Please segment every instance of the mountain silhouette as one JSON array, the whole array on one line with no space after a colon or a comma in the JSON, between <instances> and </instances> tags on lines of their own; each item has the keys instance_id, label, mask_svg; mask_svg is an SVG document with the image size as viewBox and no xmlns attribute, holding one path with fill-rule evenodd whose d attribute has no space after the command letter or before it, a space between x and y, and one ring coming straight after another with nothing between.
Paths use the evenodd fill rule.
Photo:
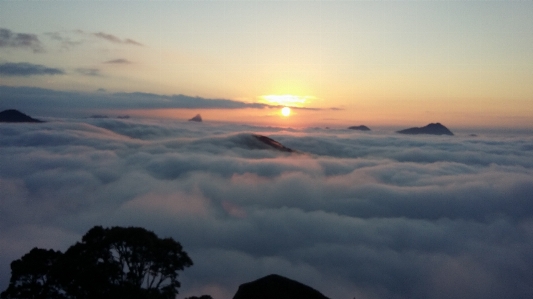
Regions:
<instances>
[{"instance_id":1,"label":"mountain silhouette","mask_svg":"<svg viewBox=\"0 0 533 299\"><path fill-rule=\"evenodd\" d=\"M443 135L454 135L450 130L441 124L439 123L431 123L424 127L415 127L397 131L397 133L414 135L419 134Z\"/></svg>"},{"instance_id":2,"label":"mountain silhouette","mask_svg":"<svg viewBox=\"0 0 533 299\"><path fill-rule=\"evenodd\" d=\"M256 134L252 134L253 137L272 148L279 151L286 152L293 152L295 151L285 146L279 142L268 137L261 135Z\"/></svg>"},{"instance_id":3,"label":"mountain silhouette","mask_svg":"<svg viewBox=\"0 0 533 299\"><path fill-rule=\"evenodd\" d=\"M233 299L328 299L328 298L316 290L304 284L276 274L272 274L257 280L240 285L236 294L234 295Z\"/></svg>"},{"instance_id":4,"label":"mountain silhouette","mask_svg":"<svg viewBox=\"0 0 533 299\"><path fill-rule=\"evenodd\" d=\"M9 109L1 112L0 113L0 122L21 123L21 122L32 123L38 123L43 122L43 121L36 119L33 118L17 110L13 109Z\"/></svg>"},{"instance_id":5,"label":"mountain silhouette","mask_svg":"<svg viewBox=\"0 0 533 299\"><path fill-rule=\"evenodd\" d=\"M197 115L187 121L201 122L203 121L201 116L202 115L198 114Z\"/></svg>"},{"instance_id":6,"label":"mountain silhouette","mask_svg":"<svg viewBox=\"0 0 533 299\"><path fill-rule=\"evenodd\" d=\"M351 126L347 128L351 130L370 131L370 127L369 129L368 127L364 125L360 125L358 126Z\"/></svg>"}]
</instances>

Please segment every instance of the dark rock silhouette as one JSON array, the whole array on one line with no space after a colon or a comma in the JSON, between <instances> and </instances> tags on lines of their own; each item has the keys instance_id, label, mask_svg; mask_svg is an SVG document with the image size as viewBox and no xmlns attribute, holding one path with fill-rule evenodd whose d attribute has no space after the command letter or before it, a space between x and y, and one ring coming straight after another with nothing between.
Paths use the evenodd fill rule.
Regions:
<instances>
[{"instance_id":1,"label":"dark rock silhouette","mask_svg":"<svg viewBox=\"0 0 533 299\"><path fill-rule=\"evenodd\" d=\"M268 137L262 135L252 134L253 137L272 148L279 151L286 152L293 152L295 151L291 149L287 147L286 147L277 141L274 140Z\"/></svg>"},{"instance_id":2,"label":"dark rock silhouette","mask_svg":"<svg viewBox=\"0 0 533 299\"><path fill-rule=\"evenodd\" d=\"M276 274L272 274L254 281L240 285L237 292L232 299L328 299L328 298L316 290L304 284Z\"/></svg>"},{"instance_id":3,"label":"dark rock silhouette","mask_svg":"<svg viewBox=\"0 0 533 299\"><path fill-rule=\"evenodd\" d=\"M419 134L443 135L454 135L450 130L441 124L439 123L431 123L424 127L415 127L397 131L397 133L414 135Z\"/></svg>"},{"instance_id":4,"label":"dark rock silhouette","mask_svg":"<svg viewBox=\"0 0 533 299\"><path fill-rule=\"evenodd\" d=\"M361 126L352 126L348 127L348 129L353 130L368 131L370 131L370 127L369 129L368 127L364 125L359 125Z\"/></svg>"},{"instance_id":5,"label":"dark rock silhouette","mask_svg":"<svg viewBox=\"0 0 533 299\"><path fill-rule=\"evenodd\" d=\"M203 121L201 116L202 115L198 114L197 115L187 121L201 122Z\"/></svg>"},{"instance_id":6,"label":"dark rock silhouette","mask_svg":"<svg viewBox=\"0 0 533 299\"><path fill-rule=\"evenodd\" d=\"M4 122L19 123L23 122L34 123L39 123L43 122L43 121L36 119L33 118L17 110L13 109L10 109L0 112L0 122Z\"/></svg>"}]
</instances>

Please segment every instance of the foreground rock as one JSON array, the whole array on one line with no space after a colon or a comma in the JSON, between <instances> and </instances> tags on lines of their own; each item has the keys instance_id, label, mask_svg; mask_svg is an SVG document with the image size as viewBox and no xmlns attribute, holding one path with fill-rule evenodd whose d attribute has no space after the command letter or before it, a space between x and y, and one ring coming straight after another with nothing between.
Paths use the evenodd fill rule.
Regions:
<instances>
[{"instance_id":1,"label":"foreground rock","mask_svg":"<svg viewBox=\"0 0 533 299\"><path fill-rule=\"evenodd\" d=\"M366 131L370 131L370 127L369 129L368 127L364 125L359 125L361 126L352 126L348 127L348 129L353 130Z\"/></svg>"},{"instance_id":2,"label":"foreground rock","mask_svg":"<svg viewBox=\"0 0 533 299\"><path fill-rule=\"evenodd\" d=\"M424 127L415 127L398 131L397 132L397 133L414 135L421 134L442 135L449 135L453 136L454 134L447 128L441 124L439 123L431 123Z\"/></svg>"},{"instance_id":3,"label":"foreground rock","mask_svg":"<svg viewBox=\"0 0 533 299\"><path fill-rule=\"evenodd\" d=\"M203 121L201 116L202 115L198 114L197 115L187 121L201 122Z\"/></svg>"},{"instance_id":4,"label":"foreground rock","mask_svg":"<svg viewBox=\"0 0 533 299\"><path fill-rule=\"evenodd\" d=\"M240 285L237 292L232 299L329 299L316 290L306 285L279 275L273 274L254 281Z\"/></svg>"},{"instance_id":5,"label":"foreground rock","mask_svg":"<svg viewBox=\"0 0 533 299\"><path fill-rule=\"evenodd\" d=\"M36 119L33 118L17 110L13 109L8 109L10 110L5 110L1 112L0 113L0 122L21 123L21 122L32 123L39 123L43 122L43 121Z\"/></svg>"}]
</instances>

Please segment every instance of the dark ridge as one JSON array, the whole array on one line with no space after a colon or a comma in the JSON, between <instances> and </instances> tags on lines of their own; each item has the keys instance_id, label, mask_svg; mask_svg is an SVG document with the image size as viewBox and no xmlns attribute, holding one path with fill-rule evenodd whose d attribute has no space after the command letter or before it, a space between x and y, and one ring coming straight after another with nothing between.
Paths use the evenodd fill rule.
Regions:
<instances>
[{"instance_id":1,"label":"dark ridge","mask_svg":"<svg viewBox=\"0 0 533 299\"><path fill-rule=\"evenodd\" d=\"M36 119L33 118L17 110L13 109L9 109L1 112L0 113L0 122L19 123L23 122L32 123L39 123L43 122L43 121Z\"/></svg>"},{"instance_id":2,"label":"dark ridge","mask_svg":"<svg viewBox=\"0 0 533 299\"><path fill-rule=\"evenodd\" d=\"M272 274L257 280L240 285L237 292L232 299L329 299L318 291L304 284L276 274Z\"/></svg>"},{"instance_id":3,"label":"dark ridge","mask_svg":"<svg viewBox=\"0 0 533 299\"><path fill-rule=\"evenodd\" d=\"M101 115L97 114L95 115L91 115L90 118L99 119L105 119L110 118L106 115Z\"/></svg>"},{"instance_id":4,"label":"dark ridge","mask_svg":"<svg viewBox=\"0 0 533 299\"><path fill-rule=\"evenodd\" d=\"M203 121L201 116L202 115L198 114L197 115L187 121L201 122Z\"/></svg>"},{"instance_id":5,"label":"dark ridge","mask_svg":"<svg viewBox=\"0 0 533 299\"><path fill-rule=\"evenodd\" d=\"M439 123L431 123L424 127L415 127L397 131L397 133L414 135L419 134L443 135L449 135L453 136L454 134L447 128L441 124Z\"/></svg>"},{"instance_id":6,"label":"dark ridge","mask_svg":"<svg viewBox=\"0 0 533 299\"><path fill-rule=\"evenodd\" d=\"M293 152L295 151L291 149L287 147L286 147L277 141L274 140L268 137L262 135L252 134L253 138L254 137L263 143L277 150L285 152Z\"/></svg>"},{"instance_id":7,"label":"dark ridge","mask_svg":"<svg viewBox=\"0 0 533 299\"><path fill-rule=\"evenodd\" d=\"M348 129L353 130L368 131L370 131L370 127L369 129L368 127L364 125L359 125L361 126L352 126L348 127Z\"/></svg>"}]
</instances>

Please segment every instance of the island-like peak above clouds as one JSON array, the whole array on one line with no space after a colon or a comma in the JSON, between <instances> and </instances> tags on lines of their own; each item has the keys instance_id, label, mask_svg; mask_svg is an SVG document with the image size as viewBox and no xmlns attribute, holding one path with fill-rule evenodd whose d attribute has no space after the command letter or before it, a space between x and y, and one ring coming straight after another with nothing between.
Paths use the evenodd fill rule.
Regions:
<instances>
[{"instance_id":1,"label":"island-like peak above clouds","mask_svg":"<svg viewBox=\"0 0 533 299\"><path fill-rule=\"evenodd\" d=\"M13 109L10 109L0 112L0 122L20 123L21 122L39 123L44 121L42 121L37 119L35 119L17 110Z\"/></svg>"},{"instance_id":2,"label":"island-like peak above clouds","mask_svg":"<svg viewBox=\"0 0 533 299\"><path fill-rule=\"evenodd\" d=\"M397 133L414 135L419 134L443 135L449 135L453 136L454 135L450 130L440 123L431 123L426 126L422 127L415 127L397 131Z\"/></svg>"},{"instance_id":3,"label":"island-like peak above clouds","mask_svg":"<svg viewBox=\"0 0 533 299\"><path fill-rule=\"evenodd\" d=\"M272 274L251 282L245 283L239 286L237 293L234 295L233 299L328 299L328 298L316 290L304 284L276 274Z\"/></svg>"},{"instance_id":4,"label":"island-like peak above clouds","mask_svg":"<svg viewBox=\"0 0 533 299\"><path fill-rule=\"evenodd\" d=\"M256 134L252 134L253 137L272 148L279 151L286 152L293 152L295 151L285 146L279 142L268 137L261 135Z\"/></svg>"},{"instance_id":5,"label":"island-like peak above clouds","mask_svg":"<svg viewBox=\"0 0 533 299\"><path fill-rule=\"evenodd\" d=\"M197 115L187 121L199 122L202 122L203 121L201 116L202 115L198 114Z\"/></svg>"},{"instance_id":6,"label":"island-like peak above clouds","mask_svg":"<svg viewBox=\"0 0 533 299\"><path fill-rule=\"evenodd\" d=\"M352 126L348 127L348 129L353 130L365 131L369 131L372 130L368 127L364 125L361 125L357 126Z\"/></svg>"}]
</instances>

